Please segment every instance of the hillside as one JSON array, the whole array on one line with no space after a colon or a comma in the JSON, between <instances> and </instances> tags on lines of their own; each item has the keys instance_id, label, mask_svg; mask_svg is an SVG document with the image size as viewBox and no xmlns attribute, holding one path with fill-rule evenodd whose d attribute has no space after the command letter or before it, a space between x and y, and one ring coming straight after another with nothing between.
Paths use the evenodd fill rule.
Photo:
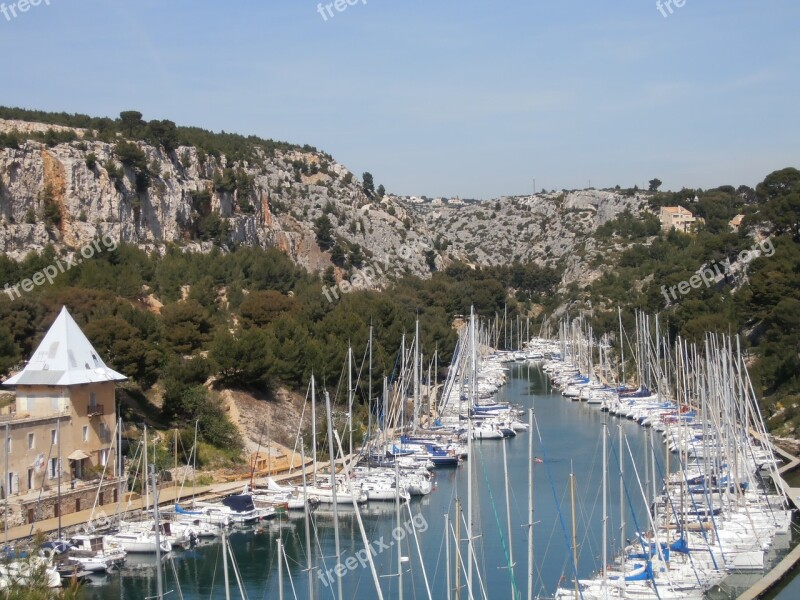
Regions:
<instances>
[{"instance_id":1,"label":"hillside","mask_svg":"<svg viewBox=\"0 0 800 600\"><path fill-rule=\"evenodd\" d=\"M49 245L75 250L104 235L148 250L174 243L205 252L214 244L228 248L238 245L276 247L305 269L321 272L335 266L338 279L365 264L379 265L387 277L396 274L428 275L457 260L482 265L506 264L513 260L554 266L564 258L571 264L574 279L584 275L574 264L586 250L585 240L593 231L625 210L640 212L646 200L643 196L593 190L545 194L524 198L506 198L457 207L448 205L435 210L406 202L394 196L365 191L363 184L330 156L307 147L245 141L229 150L232 157L204 147L179 145L180 128L174 140L158 145L146 131L140 136L17 119L0 119L0 250L17 259ZM77 121L100 127L96 120L49 116L51 121ZM45 120L48 114L21 112ZM21 111L4 109L7 117Z\"/></svg>"},{"instance_id":2,"label":"hillside","mask_svg":"<svg viewBox=\"0 0 800 600\"><path fill-rule=\"evenodd\" d=\"M800 170L789 168L770 173L754 190L745 186L661 193L633 190L566 190L478 202L422 202L389 194L366 172L359 181L331 156L311 147L178 126L168 121L145 121L132 110L114 120L0 108L0 273L7 287L0 299L0 368L5 373L26 356L61 304L67 304L112 365L131 377L132 410L157 411L162 422L184 424L201 415L201 435L212 444L237 446L237 433L226 425L223 396L231 390L257 390L260 397L275 398L286 389L303 392L312 371L334 388L350 341L358 354L365 351L370 323L374 324L376 371L392 375L403 335L413 330L415 314L422 323L422 352L446 365L456 340L451 323L474 307L485 318L555 325L560 316L589 315L597 332L617 331L617 307L631 332L634 309L660 315L665 334L701 342L706 332L738 332L772 429L796 437L800 420ZM663 232L657 217L659 207L681 205L699 220L689 233ZM28 290L18 285L65 262L72 266ZM727 266L705 285L687 284L712 265ZM380 394L380 377L374 378L372 394ZM369 392L362 381L358 392L363 400ZM668 298L667 288L687 289Z\"/></svg>"}]
</instances>

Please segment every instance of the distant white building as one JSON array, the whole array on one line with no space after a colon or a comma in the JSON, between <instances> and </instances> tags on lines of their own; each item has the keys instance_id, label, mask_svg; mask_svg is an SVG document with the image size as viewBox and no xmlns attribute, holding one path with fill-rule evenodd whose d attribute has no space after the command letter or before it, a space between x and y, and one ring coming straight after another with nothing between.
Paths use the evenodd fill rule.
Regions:
<instances>
[{"instance_id":1,"label":"distant white building","mask_svg":"<svg viewBox=\"0 0 800 600\"><path fill-rule=\"evenodd\" d=\"M448 204L451 205L455 205L460 206L465 204L464 201L457 197L456 198L452 198L448 200Z\"/></svg>"}]
</instances>

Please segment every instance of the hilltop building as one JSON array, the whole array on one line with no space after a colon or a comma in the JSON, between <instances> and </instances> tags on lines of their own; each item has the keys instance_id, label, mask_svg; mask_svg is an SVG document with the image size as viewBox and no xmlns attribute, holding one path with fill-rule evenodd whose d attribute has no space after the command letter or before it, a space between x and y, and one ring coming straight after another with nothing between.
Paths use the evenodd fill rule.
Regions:
<instances>
[{"instance_id":1,"label":"hilltop building","mask_svg":"<svg viewBox=\"0 0 800 600\"><path fill-rule=\"evenodd\" d=\"M744 214L738 214L732 218L729 222L729 226L732 231L737 231L741 225L744 218Z\"/></svg>"},{"instance_id":2,"label":"hilltop building","mask_svg":"<svg viewBox=\"0 0 800 600\"><path fill-rule=\"evenodd\" d=\"M690 211L680 206L673 207L662 207L659 216L662 230L667 231L673 228L684 233L688 233L694 226L700 220L694 217Z\"/></svg>"},{"instance_id":3,"label":"hilltop building","mask_svg":"<svg viewBox=\"0 0 800 600\"><path fill-rule=\"evenodd\" d=\"M4 440L2 497L9 505L10 524L30 523L89 508L117 501L119 480L114 437L116 419L115 402L115 384L127 378L106 366L67 310L63 308L25 367L2 384L16 388L15 402L0 414L0 434ZM105 475L100 485L100 476L104 471Z\"/></svg>"}]
</instances>

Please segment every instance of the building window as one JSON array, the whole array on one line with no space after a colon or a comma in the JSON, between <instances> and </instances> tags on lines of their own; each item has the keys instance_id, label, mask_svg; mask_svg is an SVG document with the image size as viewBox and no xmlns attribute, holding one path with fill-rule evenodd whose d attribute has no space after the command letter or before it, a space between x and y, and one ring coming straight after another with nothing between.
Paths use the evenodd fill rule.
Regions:
<instances>
[{"instance_id":1,"label":"building window","mask_svg":"<svg viewBox=\"0 0 800 600\"><path fill-rule=\"evenodd\" d=\"M35 437L34 433L28 433L28 449L34 449L35 447Z\"/></svg>"},{"instance_id":2,"label":"building window","mask_svg":"<svg viewBox=\"0 0 800 600\"><path fill-rule=\"evenodd\" d=\"M101 466L105 467L107 462L108 456L108 449L104 449L100 451L99 456L99 462Z\"/></svg>"},{"instance_id":3,"label":"building window","mask_svg":"<svg viewBox=\"0 0 800 600\"><path fill-rule=\"evenodd\" d=\"M59 462L57 458L51 458L49 464L49 478L54 479L58 477L60 472L59 466Z\"/></svg>"},{"instance_id":4,"label":"building window","mask_svg":"<svg viewBox=\"0 0 800 600\"><path fill-rule=\"evenodd\" d=\"M13 445L12 444L12 438L8 437L6 440L5 448L6 454L11 454L12 452Z\"/></svg>"},{"instance_id":5,"label":"building window","mask_svg":"<svg viewBox=\"0 0 800 600\"><path fill-rule=\"evenodd\" d=\"M94 407L97 406L97 397L95 392L91 392L90 394L89 405L90 407Z\"/></svg>"},{"instance_id":6,"label":"building window","mask_svg":"<svg viewBox=\"0 0 800 600\"><path fill-rule=\"evenodd\" d=\"M82 429L82 436L83 442L88 442L89 438L89 428L86 424Z\"/></svg>"},{"instance_id":7,"label":"building window","mask_svg":"<svg viewBox=\"0 0 800 600\"><path fill-rule=\"evenodd\" d=\"M56 444L57 442L57 431L56 429L52 429L51 432L51 444Z\"/></svg>"}]
</instances>

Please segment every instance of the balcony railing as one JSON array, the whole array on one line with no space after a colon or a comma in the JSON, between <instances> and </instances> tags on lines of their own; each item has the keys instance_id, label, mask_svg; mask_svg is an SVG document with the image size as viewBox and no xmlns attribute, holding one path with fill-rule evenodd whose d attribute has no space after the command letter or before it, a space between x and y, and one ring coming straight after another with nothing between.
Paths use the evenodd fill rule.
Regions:
<instances>
[{"instance_id":1,"label":"balcony railing","mask_svg":"<svg viewBox=\"0 0 800 600\"><path fill-rule=\"evenodd\" d=\"M99 404L94 405L89 405L87 413L89 417L100 416L105 415L104 406Z\"/></svg>"}]
</instances>

